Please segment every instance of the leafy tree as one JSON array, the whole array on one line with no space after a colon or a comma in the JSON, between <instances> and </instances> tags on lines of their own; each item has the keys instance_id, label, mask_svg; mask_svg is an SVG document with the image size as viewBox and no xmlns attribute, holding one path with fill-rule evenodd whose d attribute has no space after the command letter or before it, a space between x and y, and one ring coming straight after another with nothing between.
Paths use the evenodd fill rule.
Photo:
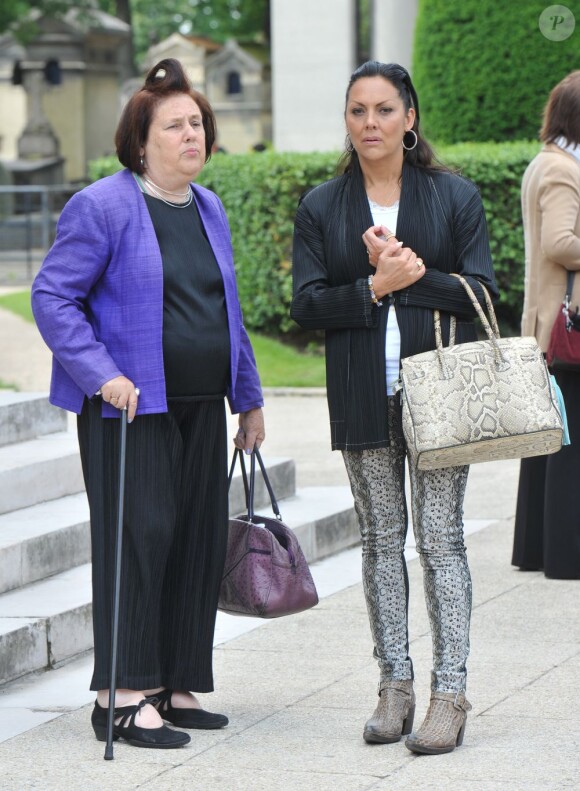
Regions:
<instances>
[{"instance_id":1,"label":"leafy tree","mask_svg":"<svg viewBox=\"0 0 580 791\"><path fill-rule=\"evenodd\" d=\"M89 22L91 12L97 9L106 10L125 21L131 26L131 11L130 0L64 0L43 0L39 2L29 2L29 0L3 0L0 10L0 33L9 30L24 44L35 37L39 31L32 11L41 12L42 15L55 18L61 17L73 7L80 9L81 13L80 19L84 18ZM122 68L123 76L128 77L134 73L134 54L133 39L131 38L129 48L124 51L124 63Z\"/></svg>"},{"instance_id":2,"label":"leafy tree","mask_svg":"<svg viewBox=\"0 0 580 791\"><path fill-rule=\"evenodd\" d=\"M540 32L539 17L549 4L544 0L521 0L515 3L500 3L495 0L420 0L415 35L413 76L421 104L421 110L426 132L434 140L443 142L476 141L499 141L536 138L541 121L542 108L552 87L568 73L578 67L579 19L572 37L559 41L551 40Z\"/></svg>"},{"instance_id":3,"label":"leafy tree","mask_svg":"<svg viewBox=\"0 0 580 791\"><path fill-rule=\"evenodd\" d=\"M64 0L43 0L43 2L35 3L28 0L3 0L0 4L0 33L4 32L14 27L16 33L20 29L21 37L25 38L27 33L32 29L26 22L26 18L31 9L38 8L47 14L57 16L65 11L71 5Z\"/></svg>"},{"instance_id":4,"label":"leafy tree","mask_svg":"<svg viewBox=\"0 0 580 791\"><path fill-rule=\"evenodd\" d=\"M221 42L229 38L248 39L260 34L268 38L268 16L269 4L268 0L166 0L162 3L152 0L131 0L136 26L141 36L146 35L150 40L161 40L175 30L179 30L185 34L207 36Z\"/></svg>"},{"instance_id":5,"label":"leafy tree","mask_svg":"<svg viewBox=\"0 0 580 791\"><path fill-rule=\"evenodd\" d=\"M30 9L36 8L51 16L58 16L73 5L85 9L89 14L91 8L98 7L122 19L132 26L136 52L142 53L152 44L177 31L187 34L207 36L221 43L231 36L244 41L257 38L269 40L269 0L75 0L42 0L35 2L28 0L3 0L0 4L0 32L7 30L11 25L16 24L24 31L22 23Z\"/></svg>"}]
</instances>

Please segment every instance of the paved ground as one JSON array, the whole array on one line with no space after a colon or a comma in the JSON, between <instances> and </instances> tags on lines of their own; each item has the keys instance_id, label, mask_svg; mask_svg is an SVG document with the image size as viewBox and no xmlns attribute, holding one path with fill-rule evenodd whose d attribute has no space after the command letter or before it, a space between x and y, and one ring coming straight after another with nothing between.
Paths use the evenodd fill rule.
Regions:
<instances>
[{"instance_id":1,"label":"paved ground","mask_svg":"<svg viewBox=\"0 0 580 791\"><path fill-rule=\"evenodd\" d=\"M546 580L540 572L523 573L509 566L518 463L504 462L473 466L465 506L466 520L477 530L466 537L474 584L474 603L468 695L474 707L468 721L464 746L447 756L417 757L400 744L371 747L362 742L362 725L374 707L377 676L361 585L349 572L344 563L359 563L356 551L327 565L327 573L334 573L335 592L325 596L316 609L268 624L216 646L216 693L203 699L206 706L229 713L231 725L221 732L192 732L192 744L180 751L143 751L118 743L114 762L104 762L102 745L96 742L89 727L90 707L84 706L0 744L0 789L72 790L153 789L160 791L364 791L418 791L454 789L458 791L554 791L577 788L580 769L580 603L578 582ZM266 409L269 452L296 458L299 485L346 483L340 456L329 451L326 404L323 395L268 395ZM50 363L32 327L0 311L0 379L33 390L45 390ZM427 707L431 648L418 560L409 561L411 653L415 661L418 723Z\"/></svg>"}]
</instances>

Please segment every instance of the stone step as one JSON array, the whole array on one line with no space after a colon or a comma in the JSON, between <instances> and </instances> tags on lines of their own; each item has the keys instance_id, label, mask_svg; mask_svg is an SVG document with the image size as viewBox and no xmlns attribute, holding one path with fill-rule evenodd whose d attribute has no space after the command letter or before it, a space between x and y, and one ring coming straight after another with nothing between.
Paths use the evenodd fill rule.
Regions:
<instances>
[{"instance_id":1,"label":"stone step","mask_svg":"<svg viewBox=\"0 0 580 791\"><path fill-rule=\"evenodd\" d=\"M293 459L280 457L269 457L264 454L263 459L271 485L277 500L281 500L293 496L296 491L296 474L295 463ZM236 514L246 511L242 474L238 463L235 469L229 498L230 514ZM261 508L270 502L268 492L260 473L258 472L255 483L255 495L254 500L256 508Z\"/></svg>"},{"instance_id":2,"label":"stone step","mask_svg":"<svg viewBox=\"0 0 580 791\"><path fill-rule=\"evenodd\" d=\"M351 491L349 486L323 486L300 488L294 497L289 498L279 504L282 519L296 533L306 558L311 563L360 543L360 533Z\"/></svg>"},{"instance_id":3,"label":"stone step","mask_svg":"<svg viewBox=\"0 0 580 791\"><path fill-rule=\"evenodd\" d=\"M48 579L0 595L0 684L27 673L49 668L92 647L91 565L86 564L53 576Z\"/></svg>"},{"instance_id":4,"label":"stone step","mask_svg":"<svg viewBox=\"0 0 580 791\"><path fill-rule=\"evenodd\" d=\"M76 434L69 432L56 432L39 438L0 447L0 515L43 502L83 491L84 487Z\"/></svg>"},{"instance_id":5,"label":"stone step","mask_svg":"<svg viewBox=\"0 0 580 791\"><path fill-rule=\"evenodd\" d=\"M0 684L32 672L50 668L87 650L92 647L91 599L91 564L85 564L46 579L0 595ZM280 503L283 518L296 532L310 562L358 542L358 532L349 487L317 487L312 489L299 490L294 496Z\"/></svg>"},{"instance_id":6,"label":"stone step","mask_svg":"<svg viewBox=\"0 0 580 791\"><path fill-rule=\"evenodd\" d=\"M37 581L87 562L90 558L89 510L86 496L84 492L43 502L0 515L0 593ZM295 465L292 459L265 457L265 463L274 489L280 500L295 494ZM230 513L239 513L245 509L241 472L238 468L234 475L230 495ZM266 489L261 482L256 488L256 507L261 507L269 501Z\"/></svg>"},{"instance_id":7,"label":"stone step","mask_svg":"<svg viewBox=\"0 0 580 791\"><path fill-rule=\"evenodd\" d=\"M20 587L88 562L90 558L89 508L85 492L82 492L0 515L0 593Z\"/></svg>"},{"instance_id":8,"label":"stone step","mask_svg":"<svg viewBox=\"0 0 580 791\"><path fill-rule=\"evenodd\" d=\"M66 412L51 405L46 394L38 393L19 393L11 391L0 391L0 446L26 441L42 435L58 432L67 431L67 416Z\"/></svg>"}]
</instances>

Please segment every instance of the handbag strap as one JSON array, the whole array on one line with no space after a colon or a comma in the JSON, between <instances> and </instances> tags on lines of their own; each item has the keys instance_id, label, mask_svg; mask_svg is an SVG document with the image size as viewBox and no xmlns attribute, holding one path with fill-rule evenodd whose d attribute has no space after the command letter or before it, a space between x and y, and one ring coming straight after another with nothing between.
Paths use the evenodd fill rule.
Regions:
<instances>
[{"instance_id":1,"label":"handbag strap","mask_svg":"<svg viewBox=\"0 0 580 791\"><path fill-rule=\"evenodd\" d=\"M496 338L500 338L500 332L491 298L485 286L481 283L479 283L482 290L488 311L489 317L489 322L476 296L471 287L464 277L456 273L451 273L452 276L458 278L469 297L475 310L491 340L490 331Z\"/></svg>"},{"instance_id":2,"label":"handbag strap","mask_svg":"<svg viewBox=\"0 0 580 791\"><path fill-rule=\"evenodd\" d=\"M567 273L567 279L566 292L564 302L564 304L567 311L569 307L571 300L573 289L575 273L576 272L568 270Z\"/></svg>"},{"instance_id":3,"label":"handbag strap","mask_svg":"<svg viewBox=\"0 0 580 791\"><path fill-rule=\"evenodd\" d=\"M240 459L243 483L246 505L246 509L249 510L249 487L246 469L242 451L236 448L235 448L228 476L228 492L230 488L238 455L239 452L240 456Z\"/></svg>"},{"instance_id":4,"label":"handbag strap","mask_svg":"<svg viewBox=\"0 0 580 791\"><path fill-rule=\"evenodd\" d=\"M491 298L487 290L483 284L479 283L484 295L485 300L489 315L489 320L485 314L473 290L464 277L456 273L450 273L459 280L468 295L489 339L494 347L494 356L499 370L502 370L509 366L509 362L505 359L497 342L500 337L500 332ZM440 312L434 309L434 318L436 347L445 378L450 378L451 375L444 359L440 318Z\"/></svg>"},{"instance_id":5,"label":"handbag strap","mask_svg":"<svg viewBox=\"0 0 580 791\"><path fill-rule=\"evenodd\" d=\"M254 497L255 489L256 459L257 459L270 499L273 512L278 520L282 521L282 518L273 489L259 450L255 447L251 454L250 463L250 472L249 481L247 475L244 454L241 449L235 448L232 460L228 480L228 489L230 487L237 458L239 456L242 473L247 511L250 522L253 518L254 514Z\"/></svg>"},{"instance_id":6,"label":"handbag strap","mask_svg":"<svg viewBox=\"0 0 580 791\"><path fill-rule=\"evenodd\" d=\"M487 290L483 284L479 284L482 289L488 310L489 316L489 320L485 314L476 296L468 282L460 275L456 273L451 273L451 276L456 277L461 283L469 297L477 314L483 325L490 340L496 339L500 338L500 332L491 298ZM434 319L436 336L442 344L442 339L439 310L434 310Z\"/></svg>"},{"instance_id":7,"label":"handbag strap","mask_svg":"<svg viewBox=\"0 0 580 791\"><path fill-rule=\"evenodd\" d=\"M434 312L434 323L437 349L438 348L443 346L442 334L442 330L439 311L435 309ZM452 314L450 317L449 346L455 345L456 331L456 317Z\"/></svg>"}]
</instances>

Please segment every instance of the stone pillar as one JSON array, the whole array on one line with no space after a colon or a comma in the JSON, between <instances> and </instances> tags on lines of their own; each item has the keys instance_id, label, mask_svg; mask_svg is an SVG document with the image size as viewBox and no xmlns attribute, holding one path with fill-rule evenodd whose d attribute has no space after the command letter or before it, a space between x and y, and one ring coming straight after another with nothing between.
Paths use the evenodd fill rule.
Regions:
<instances>
[{"instance_id":1,"label":"stone pillar","mask_svg":"<svg viewBox=\"0 0 580 791\"><path fill-rule=\"evenodd\" d=\"M343 115L345 93L350 75L355 67L355 0L271 0L273 127L274 148L281 151L313 151L342 150L345 136Z\"/></svg>"},{"instance_id":2,"label":"stone pillar","mask_svg":"<svg viewBox=\"0 0 580 791\"><path fill-rule=\"evenodd\" d=\"M418 0L372 0L371 51L373 59L387 63L395 62L405 67L411 72L415 23L417 14Z\"/></svg>"}]
</instances>

